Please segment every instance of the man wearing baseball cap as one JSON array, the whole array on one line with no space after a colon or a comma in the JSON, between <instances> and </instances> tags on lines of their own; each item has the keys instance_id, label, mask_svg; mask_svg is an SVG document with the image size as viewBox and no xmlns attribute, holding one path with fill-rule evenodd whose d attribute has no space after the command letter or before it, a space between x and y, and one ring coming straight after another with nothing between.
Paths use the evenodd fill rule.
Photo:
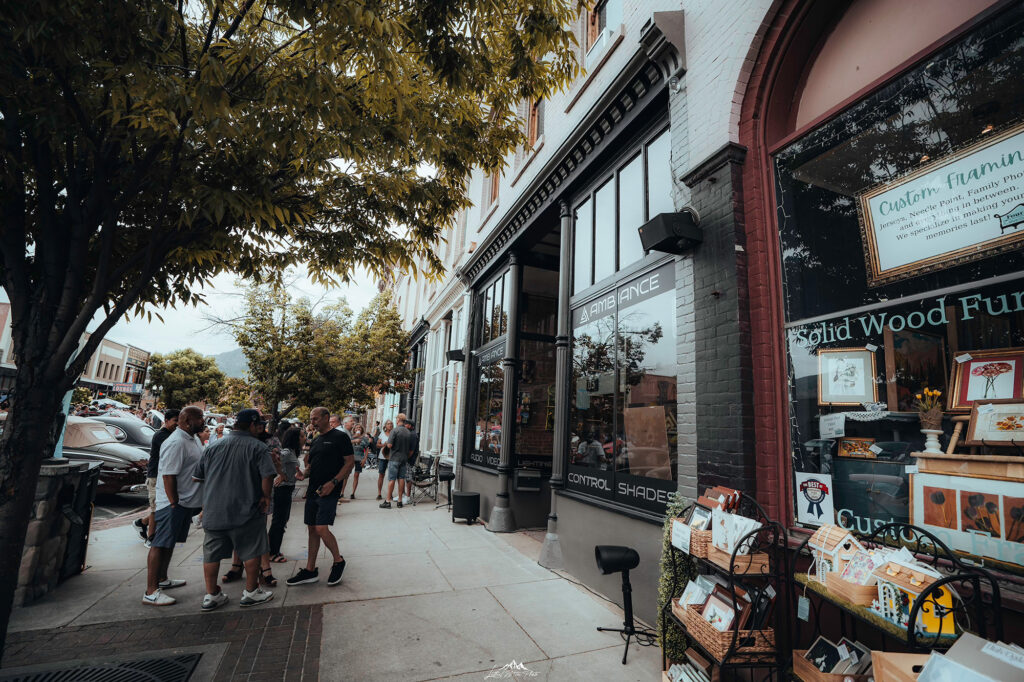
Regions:
<instances>
[{"instance_id":1,"label":"man wearing baseball cap","mask_svg":"<svg viewBox=\"0 0 1024 682\"><path fill-rule=\"evenodd\" d=\"M258 580L261 556L269 551L266 523L266 515L272 492L272 482L276 472L268 446L256 436L263 431L265 422L257 409L248 408L240 411L229 435L207 446L193 476L203 482L204 574L207 592L202 603L202 611L212 611L229 600L217 583L221 560L231 558L233 551L237 552L245 570L246 585L239 603L243 607L256 605L271 600L274 594L259 587Z\"/></svg>"}]
</instances>

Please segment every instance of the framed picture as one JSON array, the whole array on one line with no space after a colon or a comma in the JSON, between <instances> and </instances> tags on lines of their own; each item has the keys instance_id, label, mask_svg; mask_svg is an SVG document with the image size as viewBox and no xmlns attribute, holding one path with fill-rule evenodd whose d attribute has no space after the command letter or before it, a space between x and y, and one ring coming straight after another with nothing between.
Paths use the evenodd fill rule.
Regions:
<instances>
[{"instance_id":1,"label":"framed picture","mask_svg":"<svg viewBox=\"0 0 1024 682\"><path fill-rule=\"evenodd\" d=\"M685 608L694 606L701 612L710 594L705 585L700 582L691 580L687 585L679 599L679 603Z\"/></svg>"},{"instance_id":2,"label":"framed picture","mask_svg":"<svg viewBox=\"0 0 1024 682\"><path fill-rule=\"evenodd\" d=\"M949 395L948 410L969 411L975 401L1014 400L1024 398L1024 348L1006 348L1002 349L971 351L965 352L971 357L963 362L954 361L951 373L951 384ZM964 352L957 352L954 357L962 356Z\"/></svg>"},{"instance_id":3,"label":"framed picture","mask_svg":"<svg viewBox=\"0 0 1024 682\"><path fill-rule=\"evenodd\" d=\"M840 654L837 645L832 642L823 636L819 636L803 656L812 663L816 669L824 673L832 673L841 662Z\"/></svg>"},{"instance_id":4,"label":"framed picture","mask_svg":"<svg viewBox=\"0 0 1024 682\"><path fill-rule=\"evenodd\" d=\"M865 670L870 663L870 650L859 642L844 637L839 641L838 646L845 646L850 655L850 659L844 659L843 663L839 666L837 673L848 674L858 674L860 671Z\"/></svg>"},{"instance_id":5,"label":"framed picture","mask_svg":"<svg viewBox=\"0 0 1024 682\"><path fill-rule=\"evenodd\" d=\"M949 547L969 556L988 558L1024 568L1024 481L972 477L932 473L918 473L911 476L911 523L927 530Z\"/></svg>"},{"instance_id":6,"label":"framed picture","mask_svg":"<svg viewBox=\"0 0 1024 682\"><path fill-rule=\"evenodd\" d=\"M1024 400L998 400L1000 401L977 402L973 405L965 443L971 446L1005 446L1024 445Z\"/></svg>"},{"instance_id":7,"label":"framed picture","mask_svg":"<svg viewBox=\"0 0 1024 682\"><path fill-rule=\"evenodd\" d=\"M875 438L847 437L839 440L838 456L845 457L876 458L875 453L870 450L870 446L875 443Z\"/></svg>"},{"instance_id":8,"label":"framed picture","mask_svg":"<svg viewBox=\"0 0 1024 682\"><path fill-rule=\"evenodd\" d=\"M909 329L894 331L887 324L883 331L885 354L886 401L888 410L894 412L916 412L915 396L923 385L940 389L948 385L946 345L944 336Z\"/></svg>"},{"instance_id":9,"label":"framed picture","mask_svg":"<svg viewBox=\"0 0 1024 682\"><path fill-rule=\"evenodd\" d=\"M711 510L699 504L694 504L688 518L688 524L692 530L707 530L709 526L711 518Z\"/></svg>"},{"instance_id":10,"label":"framed picture","mask_svg":"<svg viewBox=\"0 0 1024 682\"><path fill-rule=\"evenodd\" d=\"M753 605L750 600L748 592L739 586L734 587L736 598L735 621L737 629L743 629L746 623L751 616ZM732 611L733 598L728 588L721 585L715 585L714 589L710 596L716 597L729 606Z\"/></svg>"},{"instance_id":11,"label":"framed picture","mask_svg":"<svg viewBox=\"0 0 1024 682\"><path fill-rule=\"evenodd\" d=\"M866 348L818 349L818 405L859 406L863 403L877 402L878 394L875 354Z\"/></svg>"},{"instance_id":12,"label":"framed picture","mask_svg":"<svg viewBox=\"0 0 1024 682\"><path fill-rule=\"evenodd\" d=\"M735 618L736 614L731 605L722 599L722 597L716 594L709 595L709 597L702 613L703 618L708 622L717 630L723 632L729 630L732 625Z\"/></svg>"}]
</instances>

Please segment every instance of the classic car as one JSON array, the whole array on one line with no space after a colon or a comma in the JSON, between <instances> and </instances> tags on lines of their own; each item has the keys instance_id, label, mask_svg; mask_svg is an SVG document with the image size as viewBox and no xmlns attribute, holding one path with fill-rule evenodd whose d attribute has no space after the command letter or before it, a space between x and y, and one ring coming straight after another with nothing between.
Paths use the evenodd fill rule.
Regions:
<instances>
[{"instance_id":1,"label":"classic car","mask_svg":"<svg viewBox=\"0 0 1024 682\"><path fill-rule=\"evenodd\" d=\"M104 423L117 441L128 445L140 448L148 454L150 449L152 438L156 432L149 424L138 418L130 415L118 416L107 413L94 416L90 418Z\"/></svg>"},{"instance_id":2,"label":"classic car","mask_svg":"<svg viewBox=\"0 0 1024 682\"><path fill-rule=\"evenodd\" d=\"M63 455L66 459L81 461L97 461L101 463L100 474L97 492L109 494L128 492L135 486L144 485L147 477L148 453L139 448L119 442L103 422L92 418L68 416L63 445Z\"/></svg>"}]
</instances>

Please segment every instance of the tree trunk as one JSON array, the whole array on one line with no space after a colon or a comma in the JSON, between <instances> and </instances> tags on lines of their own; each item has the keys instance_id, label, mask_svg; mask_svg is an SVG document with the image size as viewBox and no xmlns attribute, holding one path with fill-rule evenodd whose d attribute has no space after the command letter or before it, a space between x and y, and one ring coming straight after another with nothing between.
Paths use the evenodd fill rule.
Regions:
<instances>
[{"instance_id":1,"label":"tree trunk","mask_svg":"<svg viewBox=\"0 0 1024 682\"><path fill-rule=\"evenodd\" d=\"M0 645L0 664L12 609L27 528L30 517L42 460L52 455L54 443L53 435L54 417L60 411L64 391L58 382L46 382L25 363L18 363L15 394L0 441L0 577Z\"/></svg>"}]
</instances>

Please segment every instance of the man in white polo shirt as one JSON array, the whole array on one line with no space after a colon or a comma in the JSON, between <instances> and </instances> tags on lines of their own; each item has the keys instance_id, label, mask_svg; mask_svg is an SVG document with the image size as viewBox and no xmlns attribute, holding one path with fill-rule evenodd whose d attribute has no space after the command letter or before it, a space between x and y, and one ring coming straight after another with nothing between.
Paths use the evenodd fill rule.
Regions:
<instances>
[{"instance_id":1,"label":"man in white polo shirt","mask_svg":"<svg viewBox=\"0 0 1024 682\"><path fill-rule=\"evenodd\" d=\"M184 586L186 581L169 579L167 573L175 544L186 541L193 516L200 511L202 484L193 478L193 473L202 456L202 447L194 436L205 428L203 413L198 407L191 406L183 409L179 415L177 427L161 446L156 492L155 517L156 527L147 561L147 589L142 601L147 605L166 606L177 602L174 598L164 594L163 590Z\"/></svg>"}]
</instances>

